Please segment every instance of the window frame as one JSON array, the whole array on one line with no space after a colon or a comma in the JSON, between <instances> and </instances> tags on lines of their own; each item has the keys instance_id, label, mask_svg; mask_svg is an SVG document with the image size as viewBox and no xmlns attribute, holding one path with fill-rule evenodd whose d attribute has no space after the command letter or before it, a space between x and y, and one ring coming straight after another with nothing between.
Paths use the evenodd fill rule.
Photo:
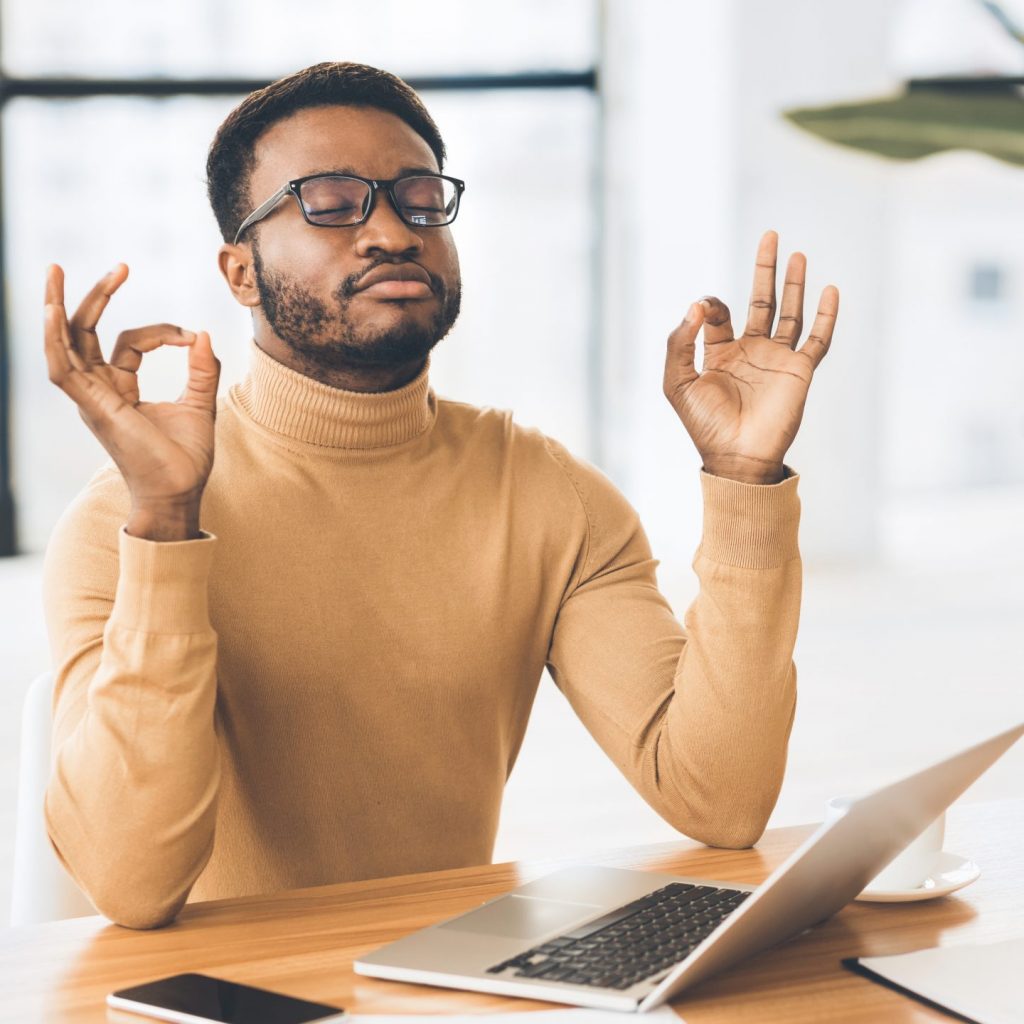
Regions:
<instances>
[{"instance_id":1,"label":"window frame","mask_svg":"<svg viewBox=\"0 0 1024 1024\"><path fill-rule=\"evenodd\" d=\"M171 98L186 96L244 96L271 83L269 79L229 78L152 78L25 77L7 76L0 66L0 558L19 554L16 526L17 508L12 479L11 368L10 328L5 290L6 276L5 257L6 249L4 156L3 152L4 116L9 101L20 98L63 99L108 97ZM598 103L598 116L591 158L594 171L594 193L591 198L598 249L602 238L600 191L604 177L601 98L597 66L579 70L522 71L509 73L410 76L404 80L417 92L558 89L583 89L594 94ZM599 259L592 260L591 312L588 336L588 429L592 457L600 463L600 389L594 385L602 380L601 346L598 329Z\"/></svg>"}]
</instances>

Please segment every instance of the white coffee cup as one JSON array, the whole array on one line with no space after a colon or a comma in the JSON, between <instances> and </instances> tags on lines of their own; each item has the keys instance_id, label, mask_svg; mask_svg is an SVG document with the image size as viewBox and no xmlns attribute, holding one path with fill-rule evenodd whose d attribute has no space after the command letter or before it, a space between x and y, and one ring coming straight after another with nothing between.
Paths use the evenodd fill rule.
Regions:
<instances>
[{"instance_id":1,"label":"white coffee cup","mask_svg":"<svg viewBox=\"0 0 1024 1024\"><path fill-rule=\"evenodd\" d=\"M866 889L876 891L898 891L918 888L934 871L944 842L945 816L944 812L901 852L867 885ZM845 815L853 800L847 797L836 797L827 801L825 822L830 823Z\"/></svg>"}]
</instances>

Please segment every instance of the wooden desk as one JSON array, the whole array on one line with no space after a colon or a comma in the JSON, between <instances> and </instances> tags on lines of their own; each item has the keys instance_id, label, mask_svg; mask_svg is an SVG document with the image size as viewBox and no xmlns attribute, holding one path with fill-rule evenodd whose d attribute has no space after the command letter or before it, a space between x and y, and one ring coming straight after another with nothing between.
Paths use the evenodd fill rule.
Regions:
<instances>
[{"instance_id":1,"label":"wooden desk","mask_svg":"<svg viewBox=\"0 0 1024 1024\"><path fill-rule=\"evenodd\" d=\"M567 862L547 861L489 866L292 891L268 897L211 902L186 908L174 926L151 932L133 932L90 918L6 931L0 941L0 1019L19 1022L139 1021L143 1018L107 1011L103 999L114 988L187 970L201 971L370 1014L516 1011L553 1005L395 983L354 976L352 959L407 932L465 910ZM673 1005L689 1024L755 1021L759 1024L950 1020L946 1016L840 968L841 957L902 952L934 945L989 941L1024 936L1024 799L955 807L950 813L946 848L977 860L983 871L981 880L951 898L902 905L852 904L826 924L685 994ZM810 825L769 831L754 851L716 851L686 841L612 852L588 858L588 862L758 883L813 830Z\"/></svg>"}]
</instances>

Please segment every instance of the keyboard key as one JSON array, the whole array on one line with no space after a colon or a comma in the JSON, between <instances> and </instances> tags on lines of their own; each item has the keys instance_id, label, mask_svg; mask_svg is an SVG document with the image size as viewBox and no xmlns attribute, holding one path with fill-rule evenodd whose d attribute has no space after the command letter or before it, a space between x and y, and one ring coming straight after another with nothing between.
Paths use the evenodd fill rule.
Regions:
<instances>
[{"instance_id":1,"label":"keyboard key","mask_svg":"<svg viewBox=\"0 0 1024 1024\"><path fill-rule=\"evenodd\" d=\"M738 906L751 894L743 891L680 883L673 883L650 895L488 969L489 974L516 968L516 976L623 990L641 980L663 976L682 960Z\"/></svg>"}]
</instances>

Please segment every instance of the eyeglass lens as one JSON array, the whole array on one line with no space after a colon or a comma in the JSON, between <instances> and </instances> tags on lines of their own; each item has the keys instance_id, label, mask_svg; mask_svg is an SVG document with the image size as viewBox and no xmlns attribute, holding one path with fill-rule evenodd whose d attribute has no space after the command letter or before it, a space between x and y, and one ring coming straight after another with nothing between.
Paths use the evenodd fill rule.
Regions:
<instances>
[{"instance_id":1,"label":"eyeglass lens","mask_svg":"<svg viewBox=\"0 0 1024 1024\"><path fill-rule=\"evenodd\" d=\"M358 179L341 176L323 176L303 182L299 189L300 200L309 221L319 225L338 226L358 223L365 217L372 197L372 187ZM400 179L393 186L393 193L402 219L411 225L439 226L449 223L455 215L458 197L456 187L444 178L429 176L413 176Z\"/></svg>"}]
</instances>

